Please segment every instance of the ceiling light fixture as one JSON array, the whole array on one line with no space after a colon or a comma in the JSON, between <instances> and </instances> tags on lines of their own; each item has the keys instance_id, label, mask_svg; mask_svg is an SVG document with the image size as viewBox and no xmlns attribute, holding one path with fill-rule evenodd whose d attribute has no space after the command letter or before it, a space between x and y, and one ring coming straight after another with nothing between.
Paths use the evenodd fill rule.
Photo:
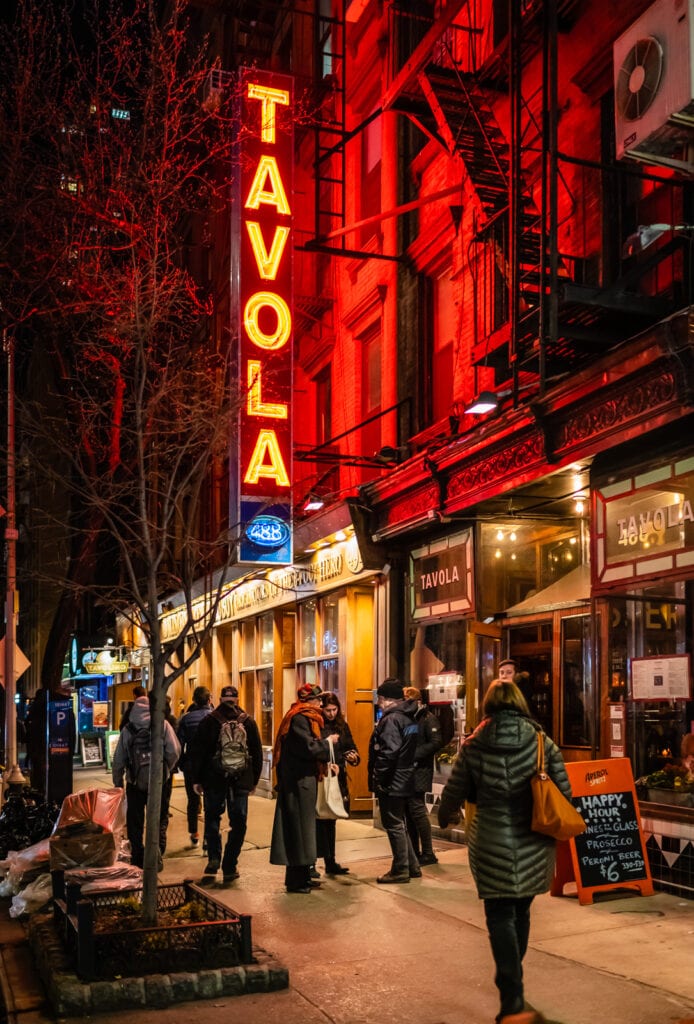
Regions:
<instances>
[{"instance_id":1,"label":"ceiling light fixture","mask_svg":"<svg viewBox=\"0 0 694 1024\"><path fill-rule=\"evenodd\" d=\"M496 410L498 406L498 399L497 395L490 391L486 390L480 393L464 410L466 414L478 415Z\"/></svg>"}]
</instances>

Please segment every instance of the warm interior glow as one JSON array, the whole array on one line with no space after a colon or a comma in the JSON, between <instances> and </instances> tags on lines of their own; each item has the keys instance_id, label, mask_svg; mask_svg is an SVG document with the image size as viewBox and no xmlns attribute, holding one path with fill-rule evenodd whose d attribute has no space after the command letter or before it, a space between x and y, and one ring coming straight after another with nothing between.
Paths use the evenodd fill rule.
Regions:
<instances>
[{"instance_id":1,"label":"warm interior glow","mask_svg":"<svg viewBox=\"0 0 694 1024\"><path fill-rule=\"evenodd\" d=\"M254 221L247 221L246 224L259 275L263 280L275 280L278 269L289 233L289 228L285 226L276 226L269 254L266 248L260 225Z\"/></svg>"},{"instance_id":2,"label":"warm interior glow","mask_svg":"<svg viewBox=\"0 0 694 1024\"><path fill-rule=\"evenodd\" d=\"M254 450L243 478L245 484L257 484L261 477L274 480L279 487L290 487L290 481L280 450L279 443L275 431L270 429L264 429L259 431Z\"/></svg>"},{"instance_id":3,"label":"warm interior glow","mask_svg":"<svg viewBox=\"0 0 694 1024\"><path fill-rule=\"evenodd\" d=\"M254 344L263 349L276 350L284 346L290 337L292 325L291 314L286 302L276 293L261 291L252 295L247 302L244 312L244 323L248 337ZM264 333L259 326L258 319L261 308L267 306L274 310L277 318L276 330L271 334Z\"/></svg>"},{"instance_id":4,"label":"warm interior glow","mask_svg":"<svg viewBox=\"0 0 694 1024\"><path fill-rule=\"evenodd\" d=\"M262 379L262 363L257 360L248 360L248 388L247 411L249 416L266 416L271 418L286 419L288 415L287 405L283 403L263 403L261 387Z\"/></svg>"},{"instance_id":5,"label":"warm interior glow","mask_svg":"<svg viewBox=\"0 0 694 1024\"><path fill-rule=\"evenodd\" d=\"M277 162L273 156L264 155L260 158L245 204L245 208L257 210L261 204L271 205L276 207L278 214L291 215L291 210L286 195ZM264 188L266 181L269 181L270 189Z\"/></svg>"}]
</instances>

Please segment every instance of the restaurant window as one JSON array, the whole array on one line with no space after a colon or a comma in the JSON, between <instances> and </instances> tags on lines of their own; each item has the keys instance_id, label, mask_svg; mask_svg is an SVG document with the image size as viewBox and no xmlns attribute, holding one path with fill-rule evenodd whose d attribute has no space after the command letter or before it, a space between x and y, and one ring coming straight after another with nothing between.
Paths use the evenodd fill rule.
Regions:
<instances>
[{"instance_id":1,"label":"restaurant window","mask_svg":"<svg viewBox=\"0 0 694 1024\"><path fill-rule=\"evenodd\" d=\"M480 620L502 613L561 579L582 563L582 547L580 539L580 521L577 517L574 523L557 524L539 521L507 519L480 525L479 561L478 616Z\"/></svg>"},{"instance_id":2,"label":"restaurant window","mask_svg":"<svg viewBox=\"0 0 694 1024\"><path fill-rule=\"evenodd\" d=\"M590 617L586 615L563 617L561 624L561 700L560 743L564 746L574 746L585 747L591 745L591 710L592 699L591 670Z\"/></svg>"},{"instance_id":3,"label":"restaurant window","mask_svg":"<svg viewBox=\"0 0 694 1024\"><path fill-rule=\"evenodd\" d=\"M273 745L274 737L274 724L273 720L274 702L273 674L274 654L274 615L270 612L252 619L244 620L241 625L241 663L239 675L241 704L255 719L259 728L262 743L267 746Z\"/></svg>"},{"instance_id":4,"label":"restaurant window","mask_svg":"<svg viewBox=\"0 0 694 1024\"><path fill-rule=\"evenodd\" d=\"M311 599L299 605L299 624L301 643L301 656L297 661L298 682L319 685L322 689L339 693L340 698L344 703L344 694L340 692L340 641L339 612L340 604L338 595L329 595L319 599Z\"/></svg>"}]
</instances>

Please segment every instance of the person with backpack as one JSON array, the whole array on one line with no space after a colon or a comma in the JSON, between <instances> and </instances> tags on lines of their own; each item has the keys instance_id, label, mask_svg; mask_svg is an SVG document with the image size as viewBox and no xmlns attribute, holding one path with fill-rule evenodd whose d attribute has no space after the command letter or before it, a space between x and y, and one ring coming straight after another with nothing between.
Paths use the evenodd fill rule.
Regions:
<instances>
[{"instance_id":1,"label":"person with backpack","mask_svg":"<svg viewBox=\"0 0 694 1024\"><path fill-rule=\"evenodd\" d=\"M152 754L151 729L151 712L149 698L145 694L134 700L127 723L121 731L112 762L112 779L114 787L122 787L124 776L126 783L126 829L131 848L131 861L134 866L143 867L144 857L143 839L149 780L149 771ZM163 759L164 763L159 833L159 871L163 866L163 857L166 847L171 789L171 776L180 756L180 745L172 726L165 720L163 724Z\"/></svg>"},{"instance_id":2,"label":"person with backpack","mask_svg":"<svg viewBox=\"0 0 694 1024\"><path fill-rule=\"evenodd\" d=\"M201 796L195 791L190 754L194 737L202 720L212 712L210 690L204 686L197 686L193 692L193 702L190 708L180 717L177 733L181 748L181 755L179 766L183 773L187 798L187 821L191 844L195 847L199 843L198 820L201 804Z\"/></svg>"},{"instance_id":3,"label":"person with backpack","mask_svg":"<svg viewBox=\"0 0 694 1024\"><path fill-rule=\"evenodd\" d=\"M205 828L204 836L208 855L208 862L204 870L205 880L213 880L221 866L224 884L230 884L239 877L238 860L246 833L249 795L254 792L261 774L263 759L262 745L256 722L238 706L238 691L234 686L228 685L221 690L219 706L200 722L190 748L190 769L195 792L203 796ZM229 821L229 831L222 856L221 820L225 807Z\"/></svg>"}]
</instances>

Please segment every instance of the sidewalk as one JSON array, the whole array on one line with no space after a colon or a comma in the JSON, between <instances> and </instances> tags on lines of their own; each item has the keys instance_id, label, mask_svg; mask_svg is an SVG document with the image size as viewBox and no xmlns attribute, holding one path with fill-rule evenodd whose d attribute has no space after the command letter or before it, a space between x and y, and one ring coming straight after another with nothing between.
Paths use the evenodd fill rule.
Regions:
<instances>
[{"instance_id":1,"label":"sidewalk","mask_svg":"<svg viewBox=\"0 0 694 1024\"><path fill-rule=\"evenodd\" d=\"M290 985L288 991L182 1004L158 1011L167 1024L218 1024L220 1008L242 1024L327 1024L492 1024L498 1007L482 906L475 893L464 846L434 841L440 864L424 869L424 877L405 886L382 888L375 877L387 869L390 859L387 838L366 820L338 822L338 860L351 868L349 876L324 880L323 887L307 896L285 894L282 868L269 865L268 851L274 802L251 797L248 833L239 866L241 876L232 889L216 889L215 894L236 910L253 914L253 943L271 952L289 969ZM622 896L581 908L575 897L540 897L535 901L529 950L525 960L526 996L553 1023L586 1024L607 1020L614 1024L694 1024L694 903L661 893L652 897ZM168 849L162 877L165 882L200 877L206 860L200 850L188 849L184 788L174 787ZM29 965L19 956L13 983L19 1024L33 1024L50 1019L31 997ZM75 789L110 785L106 772L93 769L75 773ZM106 1024L139 1024L142 1010L100 1016ZM8 928L17 936L16 922L0 921L0 944L6 964Z\"/></svg>"}]
</instances>

